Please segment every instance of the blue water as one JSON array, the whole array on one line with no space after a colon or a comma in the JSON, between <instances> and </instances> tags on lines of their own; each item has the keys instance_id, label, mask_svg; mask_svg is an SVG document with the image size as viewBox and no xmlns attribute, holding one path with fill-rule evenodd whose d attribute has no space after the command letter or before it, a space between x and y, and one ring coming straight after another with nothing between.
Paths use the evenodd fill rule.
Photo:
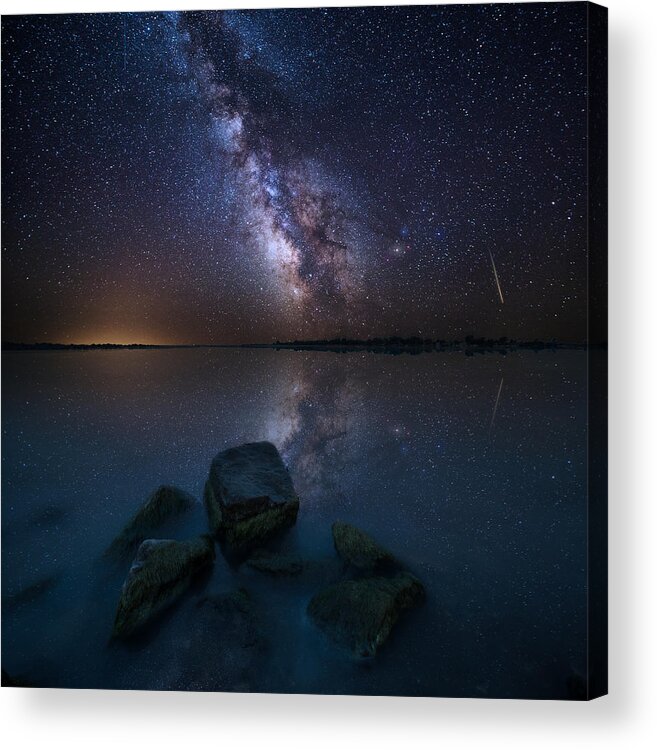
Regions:
<instances>
[{"instance_id":1,"label":"blue water","mask_svg":"<svg viewBox=\"0 0 657 750\"><path fill-rule=\"evenodd\" d=\"M195 350L20 352L3 354L2 533L3 669L31 684L44 686L550 698L566 698L568 677L586 669L586 354L578 351L476 355L445 353L394 356L385 354L201 349ZM337 518L359 525L400 558L426 584L427 603L404 617L374 661L358 662L326 641L305 616L306 603L323 582L319 579L275 580L245 567L231 569L219 552L213 570L141 639L126 646L107 643L125 568L111 567L101 554L132 513L159 484L176 484L200 498L213 454L232 445L263 439L275 442L289 466L301 503L298 524L283 540L283 548L334 565L330 526ZM216 624L197 606L202 597L240 588L250 591L263 648L251 649L240 642L241 625ZM164 529L162 535L181 539L208 529L201 503L189 517ZM18 604L12 596L34 583L52 577L52 587Z\"/></svg>"}]
</instances>

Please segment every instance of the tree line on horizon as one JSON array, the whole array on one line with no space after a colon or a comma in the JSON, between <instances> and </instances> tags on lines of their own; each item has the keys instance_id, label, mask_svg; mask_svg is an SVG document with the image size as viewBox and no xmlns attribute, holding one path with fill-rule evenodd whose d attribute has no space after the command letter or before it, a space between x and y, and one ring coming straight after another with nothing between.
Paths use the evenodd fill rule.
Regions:
<instances>
[{"instance_id":1,"label":"tree line on horizon","mask_svg":"<svg viewBox=\"0 0 657 750\"><path fill-rule=\"evenodd\" d=\"M390 347L413 348L445 348L453 346L462 346L483 348L500 347L545 348L555 348L561 344L555 339L545 341L537 339L524 341L503 336L496 338L479 337L472 335L468 335L461 339L443 339L425 338L417 336L408 337L394 336L359 339L340 337L328 339L297 339L290 341L275 340L274 346L312 346L363 347L382 348Z\"/></svg>"}]
</instances>

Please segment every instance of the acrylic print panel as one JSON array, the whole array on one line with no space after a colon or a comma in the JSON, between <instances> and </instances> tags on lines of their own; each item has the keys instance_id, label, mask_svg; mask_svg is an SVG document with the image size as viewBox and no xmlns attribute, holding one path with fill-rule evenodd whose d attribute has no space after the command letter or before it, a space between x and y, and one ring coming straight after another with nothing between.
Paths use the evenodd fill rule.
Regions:
<instances>
[{"instance_id":1,"label":"acrylic print panel","mask_svg":"<svg viewBox=\"0 0 657 750\"><path fill-rule=\"evenodd\" d=\"M555 699L587 699L606 693L606 11L597 5L576 3L20 16L2 18L3 353L2 358L2 681L8 686Z\"/></svg>"}]
</instances>

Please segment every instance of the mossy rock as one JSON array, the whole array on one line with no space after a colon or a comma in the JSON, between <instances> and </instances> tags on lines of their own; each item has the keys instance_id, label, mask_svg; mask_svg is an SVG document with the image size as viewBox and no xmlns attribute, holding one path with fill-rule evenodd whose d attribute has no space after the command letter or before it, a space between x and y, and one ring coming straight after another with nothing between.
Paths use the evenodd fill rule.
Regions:
<instances>
[{"instance_id":1,"label":"mossy rock","mask_svg":"<svg viewBox=\"0 0 657 750\"><path fill-rule=\"evenodd\" d=\"M114 638L126 638L142 628L154 617L174 602L189 586L195 574L212 563L215 558L214 543L211 537L205 535L196 539L184 541L150 539L142 542L123 586L117 610L113 632Z\"/></svg>"},{"instance_id":2,"label":"mossy rock","mask_svg":"<svg viewBox=\"0 0 657 750\"><path fill-rule=\"evenodd\" d=\"M245 553L258 547L283 530L296 522L299 506L299 501L290 476L275 446L267 441L241 445L219 453L213 460L204 492L204 501L208 515L210 529L232 552Z\"/></svg>"},{"instance_id":3,"label":"mossy rock","mask_svg":"<svg viewBox=\"0 0 657 750\"><path fill-rule=\"evenodd\" d=\"M317 626L321 629L336 643L350 650L353 655L360 657L372 657L386 640L402 612L420 604L425 596L424 588L418 579L408 573L401 573L391 578L374 577L343 581L328 587L313 597L308 606L308 613Z\"/></svg>"},{"instance_id":4,"label":"mossy rock","mask_svg":"<svg viewBox=\"0 0 657 750\"><path fill-rule=\"evenodd\" d=\"M295 523L298 512L299 502L298 500L271 507L248 518L224 525L217 535L229 550L237 554L245 554L264 543Z\"/></svg>"},{"instance_id":5,"label":"mossy rock","mask_svg":"<svg viewBox=\"0 0 657 750\"><path fill-rule=\"evenodd\" d=\"M263 573L274 576L293 576L301 574L306 568L305 562L299 557L295 555L289 555L260 551L252 556L246 561L248 566Z\"/></svg>"},{"instance_id":6,"label":"mossy rock","mask_svg":"<svg viewBox=\"0 0 657 750\"><path fill-rule=\"evenodd\" d=\"M398 564L393 555L381 546L370 536L356 527L340 521L333 523L332 531L335 548L342 559L347 563L359 569L370 572L394 567Z\"/></svg>"},{"instance_id":7,"label":"mossy rock","mask_svg":"<svg viewBox=\"0 0 657 750\"><path fill-rule=\"evenodd\" d=\"M160 526L168 520L192 509L196 502L193 496L174 486L161 486L151 494L147 500L112 543L108 550L109 554L120 557L134 552L142 541L153 534Z\"/></svg>"}]
</instances>

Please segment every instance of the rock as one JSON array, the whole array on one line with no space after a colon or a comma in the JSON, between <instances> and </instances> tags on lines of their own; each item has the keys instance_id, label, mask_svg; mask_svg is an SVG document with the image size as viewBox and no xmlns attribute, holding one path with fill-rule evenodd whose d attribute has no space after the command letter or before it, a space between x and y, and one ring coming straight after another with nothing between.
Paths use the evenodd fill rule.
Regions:
<instances>
[{"instance_id":1,"label":"rock","mask_svg":"<svg viewBox=\"0 0 657 750\"><path fill-rule=\"evenodd\" d=\"M67 510L61 507L53 505L51 505L44 508L35 515L32 520L32 525L39 527L47 527L56 526L64 522L67 518L69 514Z\"/></svg>"},{"instance_id":2,"label":"rock","mask_svg":"<svg viewBox=\"0 0 657 750\"><path fill-rule=\"evenodd\" d=\"M145 503L125 527L121 533L112 543L107 552L113 555L120 556L133 552L142 541L153 534L165 521L191 509L196 502L194 497L174 486L161 486L153 492Z\"/></svg>"},{"instance_id":3,"label":"rock","mask_svg":"<svg viewBox=\"0 0 657 750\"><path fill-rule=\"evenodd\" d=\"M51 590L57 583L57 576L50 576L33 583L13 593L8 594L2 598L2 607L7 611L27 605L32 604Z\"/></svg>"},{"instance_id":4,"label":"rock","mask_svg":"<svg viewBox=\"0 0 657 750\"><path fill-rule=\"evenodd\" d=\"M229 449L218 454L213 461L205 487L204 496L211 531L230 548L235 551L247 551L256 547L283 529L294 524L298 513L299 503L291 478L275 446L268 442L257 442Z\"/></svg>"},{"instance_id":5,"label":"rock","mask_svg":"<svg viewBox=\"0 0 657 750\"><path fill-rule=\"evenodd\" d=\"M258 688L258 680L262 679L263 661L268 647L262 614L245 588L230 593L216 594L202 597L188 613L182 637L178 629L171 634L170 648L171 656L167 661L160 689L249 692Z\"/></svg>"},{"instance_id":6,"label":"rock","mask_svg":"<svg viewBox=\"0 0 657 750\"><path fill-rule=\"evenodd\" d=\"M335 556L316 559L304 559L296 554L282 554L260 550L247 559L245 564L259 573L277 578L293 580L295 584L315 590L319 587L326 586L339 580L343 577L344 571L343 563Z\"/></svg>"},{"instance_id":7,"label":"rock","mask_svg":"<svg viewBox=\"0 0 657 750\"><path fill-rule=\"evenodd\" d=\"M150 539L142 542L123 586L114 624L113 637L122 638L126 637L142 627L157 614L166 608L188 588L194 575L203 568L213 562L215 555L213 540L208 535L187 541L161 540Z\"/></svg>"},{"instance_id":8,"label":"rock","mask_svg":"<svg viewBox=\"0 0 657 750\"><path fill-rule=\"evenodd\" d=\"M374 539L364 532L349 524L341 522L335 522L332 527L333 538L336 550L340 556L349 564L357 568L368 571L373 571L393 566L397 563L392 554L379 545Z\"/></svg>"},{"instance_id":9,"label":"rock","mask_svg":"<svg viewBox=\"0 0 657 750\"><path fill-rule=\"evenodd\" d=\"M234 647L262 649L264 642L264 638L261 633L259 620L256 608L249 592L244 587L238 590L227 594L209 596L201 598L197 604L197 608L211 613L218 630L221 634L224 645L230 644Z\"/></svg>"},{"instance_id":10,"label":"rock","mask_svg":"<svg viewBox=\"0 0 657 750\"><path fill-rule=\"evenodd\" d=\"M306 566L303 560L295 555L288 555L265 552L259 552L254 555L247 561L247 565L263 573L275 576L292 575L297 575L303 572Z\"/></svg>"},{"instance_id":11,"label":"rock","mask_svg":"<svg viewBox=\"0 0 657 750\"><path fill-rule=\"evenodd\" d=\"M308 606L308 613L315 623L337 643L350 649L354 655L362 657L374 656L377 650L386 640L402 612L421 603L424 598L424 589L421 583L409 573L400 573L391 578L375 577L343 581L328 587L313 597Z\"/></svg>"}]
</instances>

